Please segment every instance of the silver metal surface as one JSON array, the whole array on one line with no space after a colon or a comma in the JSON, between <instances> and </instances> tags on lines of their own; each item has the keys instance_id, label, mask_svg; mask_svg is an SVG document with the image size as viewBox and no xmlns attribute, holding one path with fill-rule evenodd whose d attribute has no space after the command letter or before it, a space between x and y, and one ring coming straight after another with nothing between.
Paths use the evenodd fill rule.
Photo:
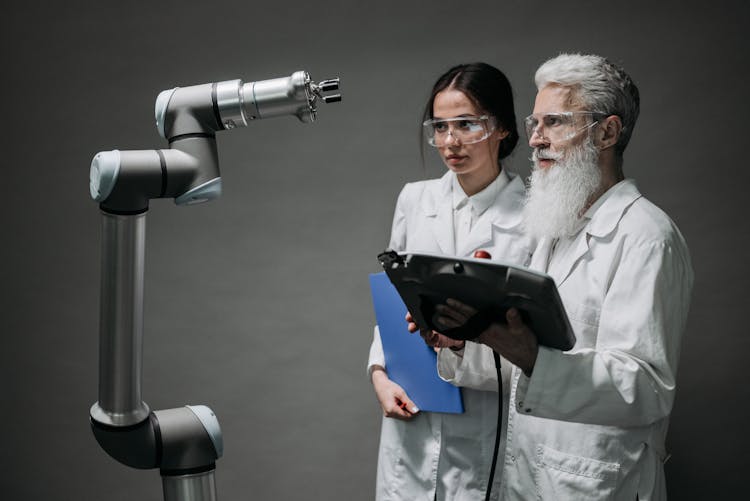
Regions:
<instances>
[{"instance_id":1,"label":"silver metal surface","mask_svg":"<svg viewBox=\"0 0 750 501\"><path fill-rule=\"evenodd\" d=\"M90 171L90 194L93 200L101 202L109 196L116 184L120 168L120 154L119 150L98 152L92 160Z\"/></svg>"},{"instance_id":2,"label":"silver metal surface","mask_svg":"<svg viewBox=\"0 0 750 501\"><path fill-rule=\"evenodd\" d=\"M310 89L311 81L306 71L297 71L289 77L279 78L248 83L242 86L242 92L249 119L264 118L291 114L296 116L303 122L312 122L315 118L315 109L313 105L315 98Z\"/></svg>"},{"instance_id":3,"label":"silver metal surface","mask_svg":"<svg viewBox=\"0 0 750 501\"><path fill-rule=\"evenodd\" d=\"M102 212L102 253L101 276L99 379L99 399L90 412L97 421L114 426L127 426L141 422L149 415L149 408L141 399L141 377L142 355L145 232L146 214L130 215L118 215Z\"/></svg>"},{"instance_id":4,"label":"silver metal surface","mask_svg":"<svg viewBox=\"0 0 750 501\"><path fill-rule=\"evenodd\" d=\"M216 501L215 469L209 471L195 474L176 476L162 476L162 480L164 501Z\"/></svg>"},{"instance_id":5,"label":"silver metal surface","mask_svg":"<svg viewBox=\"0 0 750 501\"><path fill-rule=\"evenodd\" d=\"M236 127L248 126L244 108L242 88L242 81L238 79L237 80L218 82L216 85L216 100L219 113L223 125L225 129L232 129Z\"/></svg>"},{"instance_id":6,"label":"silver metal surface","mask_svg":"<svg viewBox=\"0 0 750 501\"><path fill-rule=\"evenodd\" d=\"M220 458L223 454L223 438L218 419L213 411L208 406L202 405L186 405L185 407L195 414L195 415L201 422L212 442L218 458Z\"/></svg>"},{"instance_id":7,"label":"silver metal surface","mask_svg":"<svg viewBox=\"0 0 750 501\"><path fill-rule=\"evenodd\" d=\"M162 91L157 97L155 104L155 117L157 129L161 137L166 139L165 130L165 120L168 107L173 94L178 90L178 86L174 88Z\"/></svg>"}]
</instances>

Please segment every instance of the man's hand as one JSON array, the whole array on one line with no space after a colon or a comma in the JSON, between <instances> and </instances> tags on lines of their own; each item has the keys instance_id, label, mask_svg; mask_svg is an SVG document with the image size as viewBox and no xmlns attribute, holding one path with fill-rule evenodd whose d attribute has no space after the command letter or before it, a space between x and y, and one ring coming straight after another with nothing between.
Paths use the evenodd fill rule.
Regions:
<instances>
[{"instance_id":1,"label":"man's hand","mask_svg":"<svg viewBox=\"0 0 750 501\"><path fill-rule=\"evenodd\" d=\"M531 376L536 360L538 352L538 343L535 335L528 326L524 324L518 309L510 308L506 313L507 324L493 323L478 337L477 341L490 347L509 361L523 370L524 374Z\"/></svg>"},{"instance_id":2,"label":"man's hand","mask_svg":"<svg viewBox=\"0 0 750 501\"><path fill-rule=\"evenodd\" d=\"M405 420L410 420L419 410L403 389L396 383L390 380L382 367L376 366L372 371L371 377L374 389L384 414L387 417Z\"/></svg>"},{"instance_id":3,"label":"man's hand","mask_svg":"<svg viewBox=\"0 0 750 501\"><path fill-rule=\"evenodd\" d=\"M493 323L478 336L477 341L490 347L509 361L523 370L526 375L530 376L533 370L538 351L538 345L536 337L529 327L525 325L518 310L511 307L506 313L507 324ZM448 299L446 305L438 305L437 310L440 314L437 321L448 329L464 325L477 311L472 307L453 299Z\"/></svg>"},{"instance_id":4,"label":"man's hand","mask_svg":"<svg viewBox=\"0 0 750 501\"><path fill-rule=\"evenodd\" d=\"M407 312L406 316L406 320L408 324L407 329L412 333L419 331L421 336L427 345L437 349L438 348L450 348L456 350L462 349L465 345L464 340L456 340L432 330L420 328L416 323L411 314Z\"/></svg>"}]
</instances>

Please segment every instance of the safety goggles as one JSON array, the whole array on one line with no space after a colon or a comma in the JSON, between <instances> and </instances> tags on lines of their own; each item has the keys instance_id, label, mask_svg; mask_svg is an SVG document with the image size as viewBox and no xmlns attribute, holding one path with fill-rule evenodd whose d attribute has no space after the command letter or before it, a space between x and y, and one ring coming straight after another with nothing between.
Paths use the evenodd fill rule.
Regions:
<instances>
[{"instance_id":1,"label":"safety goggles","mask_svg":"<svg viewBox=\"0 0 750 501\"><path fill-rule=\"evenodd\" d=\"M480 142L488 138L495 129L494 119L488 115L476 116L464 116L451 118L431 119L422 123L425 137L428 143L435 147L441 147L447 145L451 140L457 144L471 144Z\"/></svg>"},{"instance_id":2,"label":"safety goggles","mask_svg":"<svg viewBox=\"0 0 750 501\"><path fill-rule=\"evenodd\" d=\"M607 115L606 113L590 111L573 111L571 112L547 112L537 113L530 115L524 119L525 132L530 142L535 133L542 139L553 143L565 141L572 139L582 132L591 128Z\"/></svg>"}]
</instances>

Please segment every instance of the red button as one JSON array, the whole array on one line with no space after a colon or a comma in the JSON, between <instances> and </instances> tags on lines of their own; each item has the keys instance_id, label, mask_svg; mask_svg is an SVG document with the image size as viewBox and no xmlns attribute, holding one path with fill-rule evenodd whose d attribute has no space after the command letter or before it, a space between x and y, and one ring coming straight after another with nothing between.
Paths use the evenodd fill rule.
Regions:
<instances>
[{"instance_id":1,"label":"red button","mask_svg":"<svg viewBox=\"0 0 750 501\"><path fill-rule=\"evenodd\" d=\"M474 258L485 259L491 259L491 254L484 250L478 250L474 252L473 256Z\"/></svg>"}]
</instances>

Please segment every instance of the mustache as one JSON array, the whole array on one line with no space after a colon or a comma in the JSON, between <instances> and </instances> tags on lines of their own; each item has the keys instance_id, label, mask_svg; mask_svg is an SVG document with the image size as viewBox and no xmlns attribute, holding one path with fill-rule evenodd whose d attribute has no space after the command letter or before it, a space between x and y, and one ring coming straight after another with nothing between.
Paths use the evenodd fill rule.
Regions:
<instances>
[{"instance_id":1,"label":"mustache","mask_svg":"<svg viewBox=\"0 0 750 501\"><path fill-rule=\"evenodd\" d=\"M532 154L532 161L547 160L560 160L563 156L562 152L553 152L548 148L535 148Z\"/></svg>"}]
</instances>

